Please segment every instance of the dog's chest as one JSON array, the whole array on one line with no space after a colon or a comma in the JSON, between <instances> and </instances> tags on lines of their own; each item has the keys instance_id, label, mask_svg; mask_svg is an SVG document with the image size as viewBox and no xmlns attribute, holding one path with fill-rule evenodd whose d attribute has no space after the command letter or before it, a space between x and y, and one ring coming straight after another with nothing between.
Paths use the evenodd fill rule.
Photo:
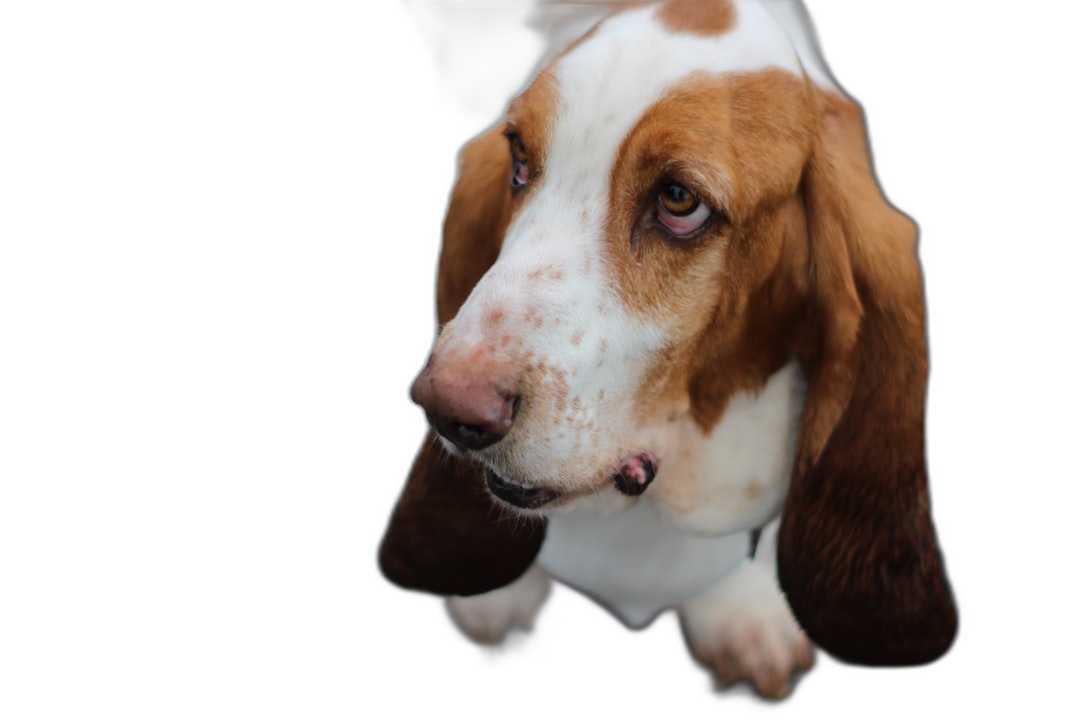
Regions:
<instances>
[{"instance_id":1,"label":"dog's chest","mask_svg":"<svg viewBox=\"0 0 1080 720\"><path fill-rule=\"evenodd\" d=\"M684 602L719 581L748 555L751 531L764 525L779 512L788 484L796 430L802 406L804 384L799 368L793 363L775 374L758 394L733 397L722 420L707 438L685 430L676 437L654 436L653 441L664 445L660 472L645 494L624 511L612 511L601 498L549 519L547 536L538 561L555 577L589 595L633 628L645 625L666 608Z\"/></svg>"},{"instance_id":2,"label":"dog's chest","mask_svg":"<svg viewBox=\"0 0 1080 720\"><path fill-rule=\"evenodd\" d=\"M648 500L643 499L625 512L608 515L582 509L549 519L547 534L539 559L540 564L552 575L595 600L631 627L644 627L665 609L688 599L708 588L735 567L747 553L749 533L736 533L713 537L673 531Z\"/></svg>"}]
</instances>

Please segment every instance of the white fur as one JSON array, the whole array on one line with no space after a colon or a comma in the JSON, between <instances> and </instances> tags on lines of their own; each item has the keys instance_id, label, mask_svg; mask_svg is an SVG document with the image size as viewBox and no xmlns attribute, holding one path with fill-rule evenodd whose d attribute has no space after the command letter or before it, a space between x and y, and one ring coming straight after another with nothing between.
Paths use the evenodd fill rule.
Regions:
<instances>
[{"instance_id":1,"label":"white fur","mask_svg":"<svg viewBox=\"0 0 1080 720\"><path fill-rule=\"evenodd\" d=\"M749 679L765 696L784 697L790 690L790 679L796 671L808 669L812 660L811 647L808 639L799 627L778 587L775 572L775 535L778 529L778 520L766 528L754 559L746 558L724 579L678 608L680 621L694 657L711 669L726 683Z\"/></svg>"},{"instance_id":2,"label":"white fur","mask_svg":"<svg viewBox=\"0 0 1080 720\"><path fill-rule=\"evenodd\" d=\"M773 375L758 393L737 393L730 400L720 423L706 436L688 419L668 431L679 436L678 449L670 454L663 471L673 482L656 482L647 495L670 523L684 531L713 534L735 532L762 526L779 512L788 488L796 435L803 407L805 384L801 367L793 361Z\"/></svg>"},{"instance_id":3,"label":"white fur","mask_svg":"<svg viewBox=\"0 0 1080 720\"><path fill-rule=\"evenodd\" d=\"M820 49L812 23L801 0L771 0L762 4L787 33L807 74L816 85L825 90L837 91L839 87L828 68Z\"/></svg>"},{"instance_id":4,"label":"white fur","mask_svg":"<svg viewBox=\"0 0 1080 720\"><path fill-rule=\"evenodd\" d=\"M539 561L551 574L597 600L629 626L641 628L665 609L679 604L719 582L746 557L750 543L748 530L761 527L777 513L788 485L796 429L802 404L802 376L794 363L774 375L759 394L736 394L718 426L707 438L694 429L680 425L684 444L698 446L697 453L685 448L672 452L655 481L627 512L619 513L582 503L568 513L550 516L547 535ZM755 497L747 497L747 486L758 488Z\"/></svg>"},{"instance_id":5,"label":"white fur","mask_svg":"<svg viewBox=\"0 0 1080 720\"><path fill-rule=\"evenodd\" d=\"M659 515L651 503L644 497L625 512L607 513L582 507L564 515L550 516L545 540L538 562L555 577L576 588L601 604L628 626L637 628L647 626L661 611L688 600L718 582L747 556L750 540L749 533L708 536L676 532Z\"/></svg>"},{"instance_id":6,"label":"white fur","mask_svg":"<svg viewBox=\"0 0 1080 720\"><path fill-rule=\"evenodd\" d=\"M616 5L624 0L596 0L586 3L573 0L538 0L528 18L527 25L541 35L546 41L545 53L541 57L536 67L538 71L548 66L554 58L574 41L581 37L591 28L610 14Z\"/></svg>"},{"instance_id":7,"label":"white fur","mask_svg":"<svg viewBox=\"0 0 1080 720\"><path fill-rule=\"evenodd\" d=\"M447 599L447 609L455 623L464 634L474 641L483 644L493 644L501 642L512 629L531 631L535 617L550 593L551 581L547 574L537 565L533 565L523 576L511 584L491 592L469 597L451 597Z\"/></svg>"}]
</instances>

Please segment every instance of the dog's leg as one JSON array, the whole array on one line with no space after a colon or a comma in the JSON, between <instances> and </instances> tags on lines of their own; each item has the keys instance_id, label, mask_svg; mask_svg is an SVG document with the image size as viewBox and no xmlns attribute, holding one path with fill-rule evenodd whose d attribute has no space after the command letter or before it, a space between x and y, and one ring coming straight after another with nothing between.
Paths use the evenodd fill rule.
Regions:
<instances>
[{"instance_id":1,"label":"dog's leg","mask_svg":"<svg viewBox=\"0 0 1080 720\"><path fill-rule=\"evenodd\" d=\"M812 663L811 644L796 622L779 588L775 567L777 520L764 529L753 561L749 559L718 583L678 608L679 617L689 649L696 660L714 672L718 679L726 685L745 680L751 682L761 696L778 699L790 693L792 677L799 671L808 669Z\"/></svg>"},{"instance_id":2,"label":"dog's leg","mask_svg":"<svg viewBox=\"0 0 1080 720\"><path fill-rule=\"evenodd\" d=\"M550 592L551 579L544 570L534 563L526 573L511 584L493 591L469 597L454 596L447 599L447 608L457 627L473 641L482 644L497 644L503 641L511 629L531 630L534 619Z\"/></svg>"}]
</instances>

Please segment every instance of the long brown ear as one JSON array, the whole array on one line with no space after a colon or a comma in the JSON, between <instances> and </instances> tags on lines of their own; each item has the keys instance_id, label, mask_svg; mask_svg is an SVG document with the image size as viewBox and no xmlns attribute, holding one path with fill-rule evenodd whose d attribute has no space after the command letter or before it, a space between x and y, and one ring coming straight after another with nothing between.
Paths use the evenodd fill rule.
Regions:
<instances>
[{"instance_id":1,"label":"long brown ear","mask_svg":"<svg viewBox=\"0 0 1080 720\"><path fill-rule=\"evenodd\" d=\"M486 592L510 583L524 573L538 553L545 534L544 523L508 517L493 506L481 476L473 467L446 452L430 433L419 452L397 505L379 551L380 566L385 576L398 586L443 595L471 595Z\"/></svg>"},{"instance_id":2,"label":"long brown ear","mask_svg":"<svg viewBox=\"0 0 1080 720\"><path fill-rule=\"evenodd\" d=\"M443 450L430 433L421 447L379 549L379 564L385 576L399 586L445 595L472 595L506 585L524 573L539 551L545 532L545 523L511 517L494 506L484 486L484 478L476 468ZM437 288L437 310L440 327L451 320L481 277L496 260L509 218L510 154L497 128L478 138L462 151L459 178L452 195L445 225Z\"/></svg>"},{"instance_id":3,"label":"long brown ear","mask_svg":"<svg viewBox=\"0 0 1080 720\"><path fill-rule=\"evenodd\" d=\"M916 227L884 199L874 178L860 109L853 102L822 94L821 138L804 176L803 189L807 211L816 331L801 357L808 376L808 389L792 480L779 535L779 577L793 611L812 640L838 659L868 665L910 665L934 661L948 650L957 630L957 615L931 520L924 455L924 405L928 369L921 274L916 255Z\"/></svg>"}]
</instances>

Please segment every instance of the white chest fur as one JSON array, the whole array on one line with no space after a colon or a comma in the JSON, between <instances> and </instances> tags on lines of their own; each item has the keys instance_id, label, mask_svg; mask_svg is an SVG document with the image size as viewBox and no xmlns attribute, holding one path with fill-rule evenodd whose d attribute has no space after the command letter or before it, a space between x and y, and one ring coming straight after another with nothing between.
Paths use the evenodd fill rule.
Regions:
<instances>
[{"instance_id":1,"label":"white chest fur","mask_svg":"<svg viewBox=\"0 0 1080 720\"><path fill-rule=\"evenodd\" d=\"M547 536L538 561L550 574L594 599L631 627L644 627L665 609L693 597L708 588L729 572L748 554L749 534L744 532L719 536L697 536L674 529L660 516L649 501L642 499L625 512L613 515L594 513L582 509L549 519Z\"/></svg>"},{"instance_id":2,"label":"white chest fur","mask_svg":"<svg viewBox=\"0 0 1080 720\"><path fill-rule=\"evenodd\" d=\"M718 582L747 555L751 530L761 527L779 512L788 485L797 425L803 401L804 385L799 367L793 362L775 374L758 394L734 396L720 423L707 437L683 427L680 438L669 439L658 476L646 493L625 511L612 513L583 507L549 518L547 536L539 558L540 564L555 577L587 594L633 628L644 626L666 608L682 603Z\"/></svg>"}]
</instances>

